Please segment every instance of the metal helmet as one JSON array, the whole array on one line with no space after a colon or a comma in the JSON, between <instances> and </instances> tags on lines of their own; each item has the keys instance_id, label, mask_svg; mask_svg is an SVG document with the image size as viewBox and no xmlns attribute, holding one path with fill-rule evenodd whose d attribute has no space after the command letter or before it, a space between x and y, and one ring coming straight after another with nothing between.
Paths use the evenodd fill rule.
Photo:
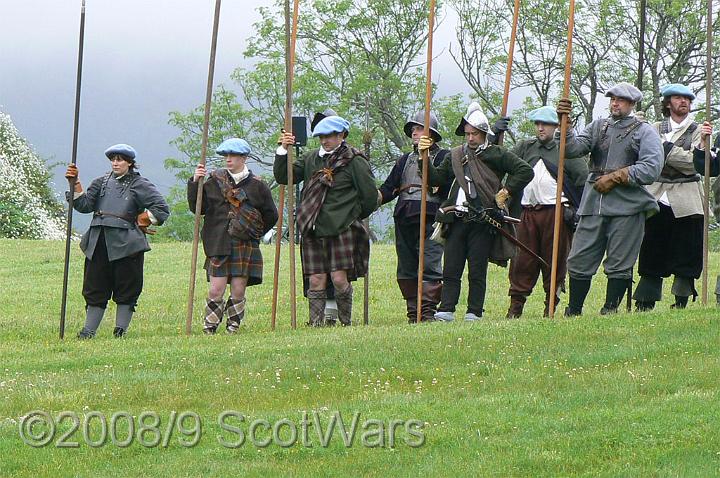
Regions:
<instances>
[{"instance_id":1,"label":"metal helmet","mask_svg":"<svg viewBox=\"0 0 720 478\"><path fill-rule=\"evenodd\" d=\"M482 111L480 106L477 102L473 102L468 107L466 114L461 120L455 132L457 136L465 136L464 126L468 124L473 127L490 135L494 134L490 130L489 122L487 117Z\"/></svg>"},{"instance_id":2,"label":"metal helmet","mask_svg":"<svg viewBox=\"0 0 720 478\"><path fill-rule=\"evenodd\" d=\"M320 121L329 116L338 116L337 112L330 108L326 108L323 112L316 112L311 122L311 126L310 128L312 132Z\"/></svg>"},{"instance_id":3,"label":"metal helmet","mask_svg":"<svg viewBox=\"0 0 720 478\"><path fill-rule=\"evenodd\" d=\"M420 110L409 120L404 124L404 132L407 137L412 137L412 130L413 126L418 125L424 128L425 126L425 110ZM436 143L442 141L442 137L439 131L439 122L435 113L431 111L430 114L430 130L432 138Z\"/></svg>"}]
</instances>

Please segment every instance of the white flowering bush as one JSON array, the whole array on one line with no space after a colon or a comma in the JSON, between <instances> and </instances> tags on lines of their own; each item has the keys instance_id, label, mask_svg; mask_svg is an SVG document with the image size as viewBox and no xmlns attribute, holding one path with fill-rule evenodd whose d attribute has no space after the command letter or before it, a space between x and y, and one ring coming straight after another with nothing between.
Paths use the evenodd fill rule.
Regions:
<instances>
[{"instance_id":1,"label":"white flowering bush","mask_svg":"<svg viewBox=\"0 0 720 478\"><path fill-rule=\"evenodd\" d=\"M48 239L62 239L65 235L65 221L62 207L58 202L50 186L50 174L45 163L32 149L26 140L22 138L8 115L0 112L0 237L13 238Z\"/></svg>"}]
</instances>

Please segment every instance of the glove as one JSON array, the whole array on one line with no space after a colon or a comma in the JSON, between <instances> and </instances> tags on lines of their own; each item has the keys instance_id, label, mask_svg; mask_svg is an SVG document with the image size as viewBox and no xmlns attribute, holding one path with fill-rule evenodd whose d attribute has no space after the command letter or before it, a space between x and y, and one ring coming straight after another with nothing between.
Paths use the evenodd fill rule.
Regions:
<instances>
[{"instance_id":1,"label":"glove","mask_svg":"<svg viewBox=\"0 0 720 478\"><path fill-rule=\"evenodd\" d=\"M498 209L490 208L489 209L485 209L485 214L486 212L487 216L503 225L504 221L504 212Z\"/></svg>"},{"instance_id":2,"label":"glove","mask_svg":"<svg viewBox=\"0 0 720 478\"><path fill-rule=\"evenodd\" d=\"M602 194L605 194L609 192L618 185L629 183L629 168L625 167L616 171L598 177L594 185L594 189Z\"/></svg>"},{"instance_id":3,"label":"glove","mask_svg":"<svg viewBox=\"0 0 720 478\"><path fill-rule=\"evenodd\" d=\"M570 115L572 112L572 102L568 99L561 99L558 103L556 110L558 116L566 115Z\"/></svg>"},{"instance_id":4,"label":"glove","mask_svg":"<svg viewBox=\"0 0 720 478\"><path fill-rule=\"evenodd\" d=\"M152 234L150 235L157 234L155 230L149 228L152 224L149 214L146 210L137 216L136 221L138 225L140 230L145 234Z\"/></svg>"},{"instance_id":5,"label":"glove","mask_svg":"<svg viewBox=\"0 0 720 478\"><path fill-rule=\"evenodd\" d=\"M418 144L418 151L421 152L428 150L433 146L434 142L434 141L431 137L422 135L420 138Z\"/></svg>"},{"instance_id":6,"label":"glove","mask_svg":"<svg viewBox=\"0 0 720 478\"><path fill-rule=\"evenodd\" d=\"M503 209L505 208L506 203L510 196L510 194L508 190L504 188L503 188L495 194L495 201L498 207L498 208Z\"/></svg>"},{"instance_id":7,"label":"glove","mask_svg":"<svg viewBox=\"0 0 720 478\"><path fill-rule=\"evenodd\" d=\"M69 164L66 171L65 176L69 181L75 179L74 188L74 193L81 193L83 190L82 186L78 178L79 172L75 164Z\"/></svg>"},{"instance_id":8,"label":"glove","mask_svg":"<svg viewBox=\"0 0 720 478\"><path fill-rule=\"evenodd\" d=\"M493 126L493 130L496 134L503 132L508 131L511 118L510 116L502 116L495 122Z\"/></svg>"},{"instance_id":9,"label":"glove","mask_svg":"<svg viewBox=\"0 0 720 478\"><path fill-rule=\"evenodd\" d=\"M666 141L664 143L663 141L664 157L667 157L670 152L674 146L674 143Z\"/></svg>"}]
</instances>

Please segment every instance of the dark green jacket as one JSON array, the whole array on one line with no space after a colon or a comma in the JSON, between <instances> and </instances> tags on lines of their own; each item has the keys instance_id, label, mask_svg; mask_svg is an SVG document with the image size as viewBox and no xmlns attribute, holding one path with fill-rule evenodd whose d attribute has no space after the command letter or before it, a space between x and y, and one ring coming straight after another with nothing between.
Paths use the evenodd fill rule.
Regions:
<instances>
[{"instance_id":1,"label":"dark green jacket","mask_svg":"<svg viewBox=\"0 0 720 478\"><path fill-rule=\"evenodd\" d=\"M517 142L511 152L525 161L533 168L542 157L549 162L557 167L559 160L558 140L553 139L544 144L538 138L534 138ZM566 158L564 165L565 173L574 185L582 189L587 178L588 172L587 157L579 157L577 158Z\"/></svg>"},{"instance_id":2,"label":"dark green jacket","mask_svg":"<svg viewBox=\"0 0 720 478\"><path fill-rule=\"evenodd\" d=\"M490 144L477 158L482 161L494 172L513 197L521 195L524 188L532 179L534 175L532 168L524 161L503 147ZM428 163L428 181L430 186L440 186L452 181L452 187L447 199L440 207L444 207L455 204L460 186L457 182L453 180L455 176L453 171L451 158L452 150L437 169L432 163ZM454 213L444 214L439 211L436 217L437 221L446 223L454 221L456 217ZM462 148L462 145L455 148Z\"/></svg>"},{"instance_id":3,"label":"dark green jacket","mask_svg":"<svg viewBox=\"0 0 720 478\"><path fill-rule=\"evenodd\" d=\"M328 191L323 205L315 223L314 233L319 237L335 236L346 230L355 220L367 218L377 207L378 192L375 181L368 162L362 155L356 155L347 166L335 172L333 185ZM319 156L319 148L307 153L301 158L295 160L293 167L294 183L298 183L309 180L312 174L325 166L325 160ZM287 156L276 155L273 167L274 177L279 184L287 184ZM302 203L297 206L302 208Z\"/></svg>"},{"instance_id":4,"label":"dark green jacket","mask_svg":"<svg viewBox=\"0 0 720 478\"><path fill-rule=\"evenodd\" d=\"M533 168L543 158L557 167L559 160L559 148L557 139L552 139L544 144L536 138L519 141L513 148L512 152L525 161ZM581 193L589 173L587 161L587 157L579 157L575 158L565 158L564 165L565 174L573 185L577 187ZM510 203L510 212L512 216L519 217L522 209L521 204L522 194L518 194L513 196Z\"/></svg>"}]
</instances>

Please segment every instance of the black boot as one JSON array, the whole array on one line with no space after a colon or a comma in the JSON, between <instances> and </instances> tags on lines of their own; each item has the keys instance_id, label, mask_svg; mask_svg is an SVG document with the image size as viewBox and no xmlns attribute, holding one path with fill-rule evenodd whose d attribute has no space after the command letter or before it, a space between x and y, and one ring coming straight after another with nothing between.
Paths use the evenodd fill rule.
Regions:
<instances>
[{"instance_id":1,"label":"black boot","mask_svg":"<svg viewBox=\"0 0 720 478\"><path fill-rule=\"evenodd\" d=\"M635 289L634 293L632 297L635 301L636 312L644 312L654 309L656 302L661 301L662 297L663 279L662 277L649 275L641 275L639 282Z\"/></svg>"},{"instance_id":2,"label":"black boot","mask_svg":"<svg viewBox=\"0 0 720 478\"><path fill-rule=\"evenodd\" d=\"M619 306L626 294L630 283L630 279L618 279L608 278L605 303L601 309L599 314L604 315L616 313Z\"/></svg>"},{"instance_id":3,"label":"black boot","mask_svg":"<svg viewBox=\"0 0 720 478\"><path fill-rule=\"evenodd\" d=\"M688 296L675 296L675 302L671 307L671 308L676 309L685 309L687 306L689 298Z\"/></svg>"},{"instance_id":4,"label":"black boot","mask_svg":"<svg viewBox=\"0 0 720 478\"><path fill-rule=\"evenodd\" d=\"M569 317L574 316L578 316L582 314L583 305L591 286L591 279L579 279L570 277L570 291L568 305L565 310L565 316Z\"/></svg>"},{"instance_id":5,"label":"black boot","mask_svg":"<svg viewBox=\"0 0 720 478\"><path fill-rule=\"evenodd\" d=\"M116 326L113 331L113 336L116 338L120 338L124 336L126 331L126 329L119 327Z\"/></svg>"},{"instance_id":6,"label":"black boot","mask_svg":"<svg viewBox=\"0 0 720 478\"><path fill-rule=\"evenodd\" d=\"M636 300L635 303L636 312L642 312L649 311L653 310L655 306L655 302L653 301L642 301Z\"/></svg>"}]
</instances>

